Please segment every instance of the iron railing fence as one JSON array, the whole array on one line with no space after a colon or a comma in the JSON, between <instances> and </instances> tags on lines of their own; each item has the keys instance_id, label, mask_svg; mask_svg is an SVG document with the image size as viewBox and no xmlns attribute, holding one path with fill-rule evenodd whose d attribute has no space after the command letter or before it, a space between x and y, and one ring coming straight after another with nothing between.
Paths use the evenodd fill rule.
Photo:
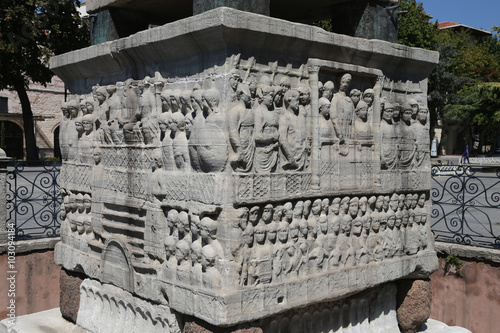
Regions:
<instances>
[{"instance_id":1,"label":"iron railing fence","mask_svg":"<svg viewBox=\"0 0 500 333\"><path fill-rule=\"evenodd\" d=\"M7 169L7 188L6 193L7 223L14 222L16 233L16 240L39 238L55 237L59 236L61 221L60 213L62 200L62 197L58 180L60 173L61 163L53 161L44 162L35 166L29 166L27 162L12 162Z\"/></svg>"},{"instance_id":2,"label":"iron railing fence","mask_svg":"<svg viewBox=\"0 0 500 333\"><path fill-rule=\"evenodd\" d=\"M431 228L436 240L438 241L485 247L500 248L500 169L496 168L485 169L472 167L467 165L460 165L456 166L436 166L432 168L432 186L431 197L432 201Z\"/></svg>"}]
</instances>

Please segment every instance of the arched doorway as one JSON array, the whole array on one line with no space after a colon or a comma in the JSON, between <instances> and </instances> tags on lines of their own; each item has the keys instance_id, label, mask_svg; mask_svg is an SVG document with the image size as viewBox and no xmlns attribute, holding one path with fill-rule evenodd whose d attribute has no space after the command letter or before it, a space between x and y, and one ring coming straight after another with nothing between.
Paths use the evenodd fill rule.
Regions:
<instances>
[{"instance_id":1,"label":"arched doorway","mask_svg":"<svg viewBox=\"0 0 500 333\"><path fill-rule=\"evenodd\" d=\"M20 160L24 159L23 138L23 131L21 127L14 123L10 121L0 121L0 147L5 151L7 156L13 158Z\"/></svg>"}]
</instances>

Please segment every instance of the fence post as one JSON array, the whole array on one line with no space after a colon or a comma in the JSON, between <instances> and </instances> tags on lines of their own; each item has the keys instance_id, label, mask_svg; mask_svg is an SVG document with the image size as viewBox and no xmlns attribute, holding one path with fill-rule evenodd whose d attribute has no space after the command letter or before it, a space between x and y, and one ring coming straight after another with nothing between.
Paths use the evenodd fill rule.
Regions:
<instances>
[{"instance_id":1,"label":"fence post","mask_svg":"<svg viewBox=\"0 0 500 333\"><path fill-rule=\"evenodd\" d=\"M0 246L8 243L7 219L6 204L7 197L6 196L7 182L6 184L7 176L7 166L11 159L6 154L4 150L0 148L0 198L5 198L0 200Z\"/></svg>"}]
</instances>

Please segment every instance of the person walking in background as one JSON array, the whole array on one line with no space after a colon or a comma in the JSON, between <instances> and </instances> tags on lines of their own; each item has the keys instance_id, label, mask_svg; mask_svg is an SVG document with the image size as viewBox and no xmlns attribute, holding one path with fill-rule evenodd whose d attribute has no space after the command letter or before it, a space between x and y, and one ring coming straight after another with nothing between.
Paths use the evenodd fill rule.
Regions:
<instances>
[{"instance_id":1,"label":"person walking in background","mask_svg":"<svg viewBox=\"0 0 500 333\"><path fill-rule=\"evenodd\" d=\"M462 163L466 163L466 160L469 165L470 163L469 157L470 153L468 145L467 144L463 153L463 158Z\"/></svg>"}]
</instances>

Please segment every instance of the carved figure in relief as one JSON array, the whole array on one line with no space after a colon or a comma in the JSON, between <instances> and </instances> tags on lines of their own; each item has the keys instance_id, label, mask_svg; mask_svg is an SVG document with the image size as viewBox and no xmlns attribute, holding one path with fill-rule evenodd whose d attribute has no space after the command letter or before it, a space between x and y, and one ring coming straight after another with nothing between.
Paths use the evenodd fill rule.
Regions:
<instances>
[{"instance_id":1,"label":"carved figure in relief","mask_svg":"<svg viewBox=\"0 0 500 333\"><path fill-rule=\"evenodd\" d=\"M140 106L139 121L137 125L141 131L144 144L150 144L157 140L158 138L159 131L156 119L157 114L156 103L156 97L154 91L154 82L151 78L147 77L142 81L144 89L140 97L139 104Z\"/></svg>"},{"instance_id":2,"label":"carved figure in relief","mask_svg":"<svg viewBox=\"0 0 500 333\"><path fill-rule=\"evenodd\" d=\"M429 131L426 125L428 114L427 108L423 107L418 110L417 114L417 118L412 127L414 130L416 142L416 150L414 159L413 163L413 167L417 168L422 166L423 162L428 159L429 143Z\"/></svg>"},{"instance_id":3,"label":"carved figure in relief","mask_svg":"<svg viewBox=\"0 0 500 333\"><path fill-rule=\"evenodd\" d=\"M254 114L252 110L250 91L247 84L239 84L236 91L237 99L236 105L228 111L227 116L228 132L229 140L232 150L229 160L234 170L240 172L247 172L252 169L255 146L255 142L253 138L254 130Z\"/></svg>"},{"instance_id":4,"label":"carved figure in relief","mask_svg":"<svg viewBox=\"0 0 500 333\"><path fill-rule=\"evenodd\" d=\"M390 200L390 196L386 195L387 196L383 196L383 204L382 206L383 212L387 212L389 208Z\"/></svg>"},{"instance_id":5,"label":"carved figure in relief","mask_svg":"<svg viewBox=\"0 0 500 333\"><path fill-rule=\"evenodd\" d=\"M266 227L258 225L254 231L254 243L253 250L250 257L248 267L248 284L251 285L265 284L271 282L272 272L272 264L271 253L269 248L266 243Z\"/></svg>"},{"instance_id":6,"label":"carved figure in relief","mask_svg":"<svg viewBox=\"0 0 500 333\"><path fill-rule=\"evenodd\" d=\"M285 274L289 272L292 264L293 253L290 255L287 244L288 240L289 228L289 224L285 221L281 221L278 226L278 237L277 250L273 260L273 273L272 282L279 282L283 280Z\"/></svg>"},{"instance_id":7,"label":"carved figure in relief","mask_svg":"<svg viewBox=\"0 0 500 333\"><path fill-rule=\"evenodd\" d=\"M319 221L322 208L322 200L320 199L316 199L312 204L311 210L311 214L310 214L308 219L307 222L308 228L307 226L308 232L307 237L308 243L309 247L310 245L311 247L316 240L318 232L319 225Z\"/></svg>"},{"instance_id":8,"label":"carved figure in relief","mask_svg":"<svg viewBox=\"0 0 500 333\"><path fill-rule=\"evenodd\" d=\"M189 243L184 240L180 240L176 243L176 247L175 256L177 261L176 276L176 280L181 283L189 285L190 281L191 270L190 253L190 247Z\"/></svg>"},{"instance_id":9,"label":"carved figure in relief","mask_svg":"<svg viewBox=\"0 0 500 333\"><path fill-rule=\"evenodd\" d=\"M68 161L70 142L70 138L73 133L74 129L74 124L71 120L71 115L68 109L68 102L63 102L61 106L61 111L63 115L60 125L60 134L59 141L61 153L61 156L64 161Z\"/></svg>"},{"instance_id":10,"label":"carved figure in relief","mask_svg":"<svg viewBox=\"0 0 500 333\"><path fill-rule=\"evenodd\" d=\"M157 118L160 131L160 146L162 159L163 169L166 171L171 171L176 168L174 159L173 146L173 141L171 136L170 123L170 115L167 113L162 113Z\"/></svg>"},{"instance_id":11,"label":"carved figure in relief","mask_svg":"<svg viewBox=\"0 0 500 333\"><path fill-rule=\"evenodd\" d=\"M192 265L191 270L190 282L192 286L202 286L202 272L203 268L201 263L202 261L202 247L201 242L194 241L191 245L190 250L190 256Z\"/></svg>"},{"instance_id":12,"label":"carved figure in relief","mask_svg":"<svg viewBox=\"0 0 500 333\"><path fill-rule=\"evenodd\" d=\"M231 90L230 89L229 96L229 102L232 103L237 101L238 100L238 96L237 89L238 85L243 82L241 75L235 69L231 69L229 75L229 86Z\"/></svg>"},{"instance_id":13,"label":"carved figure in relief","mask_svg":"<svg viewBox=\"0 0 500 333\"><path fill-rule=\"evenodd\" d=\"M362 235L363 227L362 217L356 217L352 222L352 247L355 252L355 262L358 264L367 264L369 261L367 250L363 241Z\"/></svg>"},{"instance_id":14,"label":"carved figure in relief","mask_svg":"<svg viewBox=\"0 0 500 333\"><path fill-rule=\"evenodd\" d=\"M123 114L122 96L118 92L118 86L122 91L124 88L124 82L117 82L116 86L112 85L107 86L106 90L109 96L107 102L109 109L109 116L106 123L102 125L102 129L107 143L111 143L120 144L124 142L123 123L124 123L122 114Z\"/></svg>"},{"instance_id":15,"label":"carved figure in relief","mask_svg":"<svg viewBox=\"0 0 500 333\"><path fill-rule=\"evenodd\" d=\"M79 157L79 161L86 164L92 164L93 158L92 153L93 155L93 149L96 145L96 141L95 136L93 130L93 115L87 114L81 118L82 128L83 126L83 132L79 139L78 143Z\"/></svg>"},{"instance_id":16,"label":"carved figure in relief","mask_svg":"<svg viewBox=\"0 0 500 333\"><path fill-rule=\"evenodd\" d=\"M319 122L319 133L320 139L322 144L327 143L331 143L335 136L334 130L335 132L334 123L330 119L330 112L329 114L330 104L331 104L329 100L323 97L321 97L318 102L319 106L319 115L320 113Z\"/></svg>"},{"instance_id":17,"label":"carved figure in relief","mask_svg":"<svg viewBox=\"0 0 500 333\"><path fill-rule=\"evenodd\" d=\"M167 235L170 236L175 237L173 238L178 239L178 231L177 227L178 215L178 211L174 209L170 209L167 214Z\"/></svg>"},{"instance_id":18,"label":"carved figure in relief","mask_svg":"<svg viewBox=\"0 0 500 333\"><path fill-rule=\"evenodd\" d=\"M353 103L355 109L357 106L357 105L361 99L361 91L357 89L352 89L350 92L350 97Z\"/></svg>"},{"instance_id":19,"label":"carved figure in relief","mask_svg":"<svg viewBox=\"0 0 500 333\"><path fill-rule=\"evenodd\" d=\"M263 173L274 172L276 169L278 158L278 150L279 146L278 142L279 138L279 133L278 129L279 125L279 115L274 108L273 99L273 88L269 86L261 86L262 103L255 109L255 118L254 138L255 142L254 165L255 172Z\"/></svg>"},{"instance_id":20,"label":"carved figure in relief","mask_svg":"<svg viewBox=\"0 0 500 333\"><path fill-rule=\"evenodd\" d=\"M285 102L286 110L279 120L279 139L281 155L280 154L281 165L284 170L288 170L299 171L304 169L308 155L310 143L307 137L306 115L300 112L299 111L299 93L294 90L288 90L285 95Z\"/></svg>"},{"instance_id":21,"label":"carved figure in relief","mask_svg":"<svg viewBox=\"0 0 500 333\"><path fill-rule=\"evenodd\" d=\"M240 267L242 262L241 254L241 250L244 244L242 243L243 237L243 231L246 229L248 221L248 216L249 210L245 207L241 207L236 213L236 218L232 222L232 227L230 233L230 247L231 253L236 263L238 263Z\"/></svg>"},{"instance_id":22,"label":"carved figure in relief","mask_svg":"<svg viewBox=\"0 0 500 333\"><path fill-rule=\"evenodd\" d=\"M398 140L397 133L395 128L392 124L392 117L394 108L392 104L386 102L382 112L382 118L380 124L380 134L381 138L380 140L381 144L380 153L381 168L384 170L390 170L395 168L397 164L398 152Z\"/></svg>"},{"instance_id":23,"label":"carved figure in relief","mask_svg":"<svg viewBox=\"0 0 500 333\"><path fill-rule=\"evenodd\" d=\"M246 83L248 84L250 92L251 99L251 103L252 109L256 106L259 101L257 94L258 82L258 81L255 75L251 74L248 78Z\"/></svg>"},{"instance_id":24,"label":"carved figure in relief","mask_svg":"<svg viewBox=\"0 0 500 333\"><path fill-rule=\"evenodd\" d=\"M330 114L330 118L334 121L338 121L341 133L339 137L340 140L352 138L354 121L354 105L350 97L346 95L348 89L350 85L353 77L349 74L344 74L341 79L340 83L339 90L333 97L331 104Z\"/></svg>"},{"instance_id":25,"label":"carved figure in relief","mask_svg":"<svg viewBox=\"0 0 500 333\"><path fill-rule=\"evenodd\" d=\"M248 274L249 262L252 250L254 239L253 230L250 232L247 227L243 233L242 236L244 242L244 246L242 250L242 254L241 271L239 285L247 285L249 276Z\"/></svg>"},{"instance_id":26,"label":"carved figure in relief","mask_svg":"<svg viewBox=\"0 0 500 333\"><path fill-rule=\"evenodd\" d=\"M404 215L403 220L403 226L407 220L406 226L405 239L405 253L408 255L413 255L417 253L420 247L421 241L420 236L421 236L420 232L420 228L415 225L413 219L407 218Z\"/></svg>"},{"instance_id":27,"label":"carved figure in relief","mask_svg":"<svg viewBox=\"0 0 500 333\"><path fill-rule=\"evenodd\" d=\"M79 109L78 100L72 100L67 103L67 111L69 115L69 123L66 129L67 133L65 140L67 140L68 150L68 160L72 161L76 161L78 158L78 141L80 136L83 132L83 129L80 118L78 117Z\"/></svg>"},{"instance_id":28,"label":"carved figure in relief","mask_svg":"<svg viewBox=\"0 0 500 333\"><path fill-rule=\"evenodd\" d=\"M341 217L341 228L342 232L339 235L337 240L339 249L341 253L340 261L343 265L347 266L351 266L355 265L355 256L356 252L352 245L351 237L352 223L352 217L349 215L345 215Z\"/></svg>"},{"instance_id":29,"label":"carved figure in relief","mask_svg":"<svg viewBox=\"0 0 500 333\"><path fill-rule=\"evenodd\" d=\"M306 124L310 124L311 110L311 90L309 85L306 81L302 81L297 88L297 90L299 93L299 111L306 119ZM286 95L285 98L286 100Z\"/></svg>"},{"instance_id":30,"label":"carved figure in relief","mask_svg":"<svg viewBox=\"0 0 500 333\"><path fill-rule=\"evenodd\" d=\"M218 225L217 221L209 217L205 217L201 219L201 236L203 241L203 245L207 244L211 246L215 252L217 261L225 257L224 255L222 247L220 243L217 239L217 229Z\"/></svg>"},{"instance_id":31,"label":"carved figure in relief","mask_svg":"<svg viewBox=\"0 0 500 333\"><path fill-rule=\"evenodd\" d=\"M198 154L198 147L202 144L199 133L203 130L205 123L205 119L203 107L203 102L202 97L204 91L198 86L200 85L195 85L191 94L190 99L192 110L192 124L191 133L189 137L189 153L191 165L194 171L201 171L201 163Z\"/></svg>"},{"instance_id":32,"label":"carved figure in relief","mask_svg":"<svg viewBox=\"0 0 500 333\"><path fill-rule=\"evenodd\" d=\"M142 134L136 125L137 121L140 116L139 99L140 94L140 90L136 81L132 80L126 80L126 91L124 92L125 102L125 111L120 121L123 127L122 128L124 137L124 141L129 144L134 144L142 142Z\"/></svg>"},{"instance_id":33,"label":"carved figure in relief","mask_svg":"<svg viewBox=\"0 0 500 333\"><path fill-rule=\"evenodd\" d=\"M393 125L397 127L400 123L402 114L402 105L396 102L394 102L392 103L393 107L393 117L392 121Z\"/></svg>"},{"instance_id":34,"label":"carved figure in relief","mask_svg":"<svg viewBox=\"0 0 500 333\"><path fill-rule=\"evenodd\" d=\"M224 170L228 156L227 144L225 132L225 117L219 110L219 103L220 99L219 90L212 88L204 91L202 96L203 104L203 108L206 116L205 123L202 128L198 133L198 140L197 153L200 171L205 172L220 172Z\"/></svg>"},{"instance_id":35,"label":"carved figure in relief","mask_svg":"<svg viewBox=\"0 0 500 333\"><path fill-rule=\"evenodd\" d=\"M369 109L368 108L369 113L372 112L374 99L375 97L376 92L374 91L377 90L377 92L380 88L380 78L374 89L369 88L364 91L363 93L362 100L367 104Z\"/></svg>"},{"instance_id":36,"label":"carved figure in relief","mask_svg":"<svg viewBox=\"0 0 500 333\"><path fill-rule=\"evenodd\" d=\"M183 240L190 244L192 243L192 239L190 226L189 215L184 211L180 211L178 215L177 220L178 236L179 240Z\"/></svg>"},{"instance_id":37,"label":"carved figure in relief","mask_svg":"<svg viewBox=\"0 0 500 333\"><path fill-rule=\"evenodd\" d=\"M380 229L380 213L374 212L372 215L371 231L367 238L366 242L368 253L370 256L370 261L381 261L383 257L382 246L382 240L379 233Z\"/></svg>"},{"instance_id":38,"label":"carved figure in relief","mask_svg":"<svg viewBox=\"0 0 500 333\"><path fill-rule=\"evenodd\" d=\"M202 250L202 257L203 275L202 277L203 287L209 289L220 289L222 285L222 278L220 272L216 269L215 264L217 256L216 251L209 245L205 245Z\"/></svg>"},{"instance_id":39,"label":"carved figure in relief","mask_svg":"<svg viewBox=\"0 0 500 333\"><path fill-rule=\"evenodd\" d=\"M408 104L411 106L412 110L412 119L413 121L417 120L417 116L420 109L420 108L419 104L416 99L412 98L411 97L408 101Z\"/></svg>"},{"instance_id":40,"label":"carved figure in relief","mask_svg":"<svg viewBox=\"0 0 500 333\"><path fill-rule=\"evenodd\" d=\"M332 200L330 207L330 211L328 215L328 231L326 245L325 250L328 257L328 266L330 267L339 265L340 257L341 253L337 246L337 240L340 229L340 219L339 215L340 209L340 198L337 197Z\"/></svg>"},{"instance_id":41,"label":"carved figure in relief","mask_svg":"<svg viewBox=\"0 0 500 333\"><path fill-rule=\"evenodd\" d=\"M83 194L81 193L77 193L75 199L75 203L77 208L76 217L75 219L77 228L76 228L79 235L82 235L85 231L85 220L86 220L84 216L85 212L85 206L83 200Z\"/></svg>"},{"instance_id":42,"label":"carved figure in relief","mask_svg":"<svg viewBox=\"0 0 500 333\"><path fill-rule=\"evenodd\" d=\"M355 112L356 116L355 123L355 138L359 140L368 140L372 139L371 125L368 121L368 117L369 107L364 101L360 101L357 105Z\"/></svg>"},{"instance_id":43,"label":"carved figure in relief","mask_svg":"<svg viewBox=\"0 0 500 333\"><path fill-rule=\"evenodd\" d=\"M185 131L185 121L184 117L181 112L177 112L172 114L170 119L169 126L171 130L172 144L172 150L176 169L181 171L185 171L190 170L191 163L190 165L189 155L188 142Z\"/></svg>"},{"instance_id":44,"label":"carved figure in relief","mask_svg":"<svg viewBox=\"0 0 500 333\"><path fill-rule=\"evenodd\" d=\"M87 111L86 101L86 97L85 95L81 95L79 101L79 108L80 112L79 116L83 116L89 113Z\"/></svg>"},{"instance_id":45,"label":"carved figure in relief","mask_svg":"<svg viewBox=\"0 0 500 333\"><path fill-rule=\"evenodd\" d=\"M399 151L398 162L399 167L403 169L407 169L411 167L413 162L417 146L415 133L411 127L412 118L412 110L410 105L406 104L403 107L403 112L401 121L397 128L398 141L399 143L398 149Z\"/></svg>"},{"instance_id":46,"label":"carved figure in relief","mask_svg":"<svg viewBox=\"0 0 500 333\"><path fill-rule=\"evenodd\" d=\"M334 83L331 81L327 81L323 86L320 96L325 98L329 101L331 101L333 96L334 87Z\"/></svg>"}]
</instances>

